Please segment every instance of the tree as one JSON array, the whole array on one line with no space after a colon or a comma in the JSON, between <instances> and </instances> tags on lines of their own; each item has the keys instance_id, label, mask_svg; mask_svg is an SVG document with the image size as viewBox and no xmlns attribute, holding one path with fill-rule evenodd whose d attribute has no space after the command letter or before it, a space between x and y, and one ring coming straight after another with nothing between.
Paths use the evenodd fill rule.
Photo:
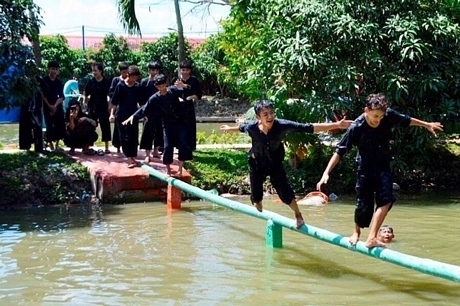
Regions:
<instances>
[{"instance_id":1,"label":"tree","mask_svg":"<svg viewBox=\"0 0 460 306\"><path fill-rule=\"evenodd\" d=\"M140 25L136 16L135 7L135 0L117 0L118 5L119 19L125 29L129 34L136 35L141 35ZM185 59L186 50L185 41L183 30L182 19L180 7L179 0L174 0L174 4L175 10L177 27L178 43L178 61L179 63ZM231 0L184 0L181 2L187 2L195 4L197 6L222 5L230 5Z\"/></svg>"},{"instance_id":2,"label":"tree","mask_svg":"<svg viewBox=\"0 0 460 306\"><path fill-rule=\"evenodd\" d=\"M140 55L140 61L139 63L143 68L147 66L148 62L154 60L158 61L162 64L164 73L170 80L177 71L179 55L178 54L178 37L177 33L171 33L167 35L160 38L154 42L144 42L141 44ZM184 43L184 58L190 54L191 46L186 40Z\"/></svg>"},{"instance_id":3,"label":"tree","mask_svg":"<svg viewBox=\"0 0 460 306\"><path fill-rule=\"evenodd\" d=\"M141 35L140 25L137 18L135 10L135 0L117 0L117 4L119 16L119 20L127 32L131 35ZM230 0L183 0L180 2L187 2L192 3L197 5L195 6L203 6L208 7L211 5L230 5L232 1ZM179 4L179 0L174 0L175 9L176 15L179 19L178 20L178 31L179 29L179 23L181 23L181 18Z\"/></svg>"},{"instance_id":4,"label":"tree","mask_svg":"<svg viewBox=\"0 0 460 306\"><path fill-rule=\"evenodd\" d=\"M41 21L38 6L34 4L32 0L20 0L14 1L10 0L0 1L0 36L2 40L0 46L0 53L2 56L0 60L0 108L8 107L20 104L29 94L23 89L32 86L28 79L24 78L25 72L26 62L33 59L33 50L24 44L24 38L28 38L30 42L38 39L38 31Z\"/></svg>"},{"instance_id":5,"label":"tree","mask_svg":"<svg viewBox=\"0 0 460 306\"><path fill-rule=\"evenodd\" d=\"M265 94L274 98L281 115L301 120L310 119L323 120L327 113L347 101L347 107L354 116L362 112L365 97L370 93L383 92L388 96L394 108L409 115L431 121L440 120L445 113L459 111L458 76L460 72L460 51L458 37L460 30L458 19L460 8L458 1L435 0L431 1L388 1L340 0L330 1L308 0L290 1L268 0L241 0L233 4L230 17L224 24L224 47L231 72L240 79L241 89L252 98ZM396 133L396 151L405 156L418 156L420 161L431 144L428 133L419 129L411 129ZM286 104L288 98L302 99L302 103ZM401 142L405 143L403 148L397 146Z\"/></svg>"}]
</instances>

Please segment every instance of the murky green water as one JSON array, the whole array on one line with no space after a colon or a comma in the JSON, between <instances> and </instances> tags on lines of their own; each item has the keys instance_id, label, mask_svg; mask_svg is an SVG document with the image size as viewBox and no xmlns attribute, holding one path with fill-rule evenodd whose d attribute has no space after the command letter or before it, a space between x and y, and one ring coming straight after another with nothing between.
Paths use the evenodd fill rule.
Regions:
<instances>
[{"instance_id":1,"label":"murky green water","mask_svg":"<svg viewBox=\"0 0 460 306\"><path fill-rule=\"evenodd\" d=\"M265 246L265 221L207 203L208 202L183 202L183 209L171 212L161 203L149 203L114 206L104 206L101 212L78 206L66 208L48 208L15 212L1 211L0 222L0 305L305 305L460 305L460 284L416 272L357 253L284 229L284 249L272 249ZM399 200L385 222L395 227L396 241L389 246L394 250L408 254L460 265L460 250L458 234L460 230L460 195L438 197L416 197ZM307 223L347 236L352 228L353 198L340 198L324 207L302 207ZM292 213L283 205L267 199L265 208L290 217Z\"/></svg>"}]
</instances>

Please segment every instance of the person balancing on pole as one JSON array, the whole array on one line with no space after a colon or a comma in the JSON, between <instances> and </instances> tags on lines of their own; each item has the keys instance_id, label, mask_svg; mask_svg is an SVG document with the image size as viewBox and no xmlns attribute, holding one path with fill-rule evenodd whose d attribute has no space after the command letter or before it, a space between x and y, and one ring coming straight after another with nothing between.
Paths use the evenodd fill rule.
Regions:
<instances>
[{"instance_id":1,"label":"person balancing on pole","mask_svg":"<svg viewBox=\"0 0 460 306\"><path fill-rule=\"evenodd\" d=\"M248 158L250 175L251 201L258 211L262 212L263 184L267 176L270 176L270 180L283 203L287 204L295 214L296 226L298 229L305 223L296 201L294 192L287 179L283 164L285 153L283 138L288 133L297 131L311 133L340 128L345 129L351 124L351 120L342 120L338 122L330 123L301 123L288 120L280 119L275 118L274 108L271 102L267 100L260 100L255 103L254 108L255 115L257 120L248 123L233 127L223 124L220 128L223 132L236 131L247 133L252 138L252 146L248 153Z\"/></svg>"},{"instance_id":2,"label":"person balancing on pole","mask_svg":"<svg viewBox=\"0 0 460 306\"><path fill-rule=\"evenodd\" d=\"M317 185L317 189L321 190L322 184L326 184L329 179L329 174L338 163L343 155L355 146L359 149L356 157L357 167L357 180L356 184L357 200L354 216L355 225L353 233L349 240L351 245L357 245L361 232L361 228L370 227L369 233L365 243L366 247L371 248L377 246L383 247L387 245L377 238L378 232L386 216L396 199L393 194L393 184L390 166L391 157L390 148L391 129L395 127L420 126L425 128L436 136L436 131L442 131L442 125L438 122L427 122L401 114L389 108L386 98L382 93L368 95L363 113L353 122L337 145L334 153ZM374 197L376 206L374 213Z\"/></svg>"}]
</instances>

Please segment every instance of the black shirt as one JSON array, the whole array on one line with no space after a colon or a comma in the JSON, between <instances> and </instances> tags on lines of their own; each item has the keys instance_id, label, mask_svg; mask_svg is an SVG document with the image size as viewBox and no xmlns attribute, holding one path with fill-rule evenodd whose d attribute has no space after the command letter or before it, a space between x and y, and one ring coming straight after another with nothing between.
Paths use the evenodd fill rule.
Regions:
<instances>
[{"instance_id":1,"label":"black shirt","mask_svg":"<svg viewBox=\"0 0 460 306\"><path fill-rule=\"evenodd\" d=\"M356 159L359 165L364 167L364 169L372 169L377 165L388 166L391 160L390 145L390 141L392 134L391 129L396 126L405 127L409 126L411 121L410 117L399 113L389 108L387 108L384 116L377 127L374 128L368 125L363 114L353 121L340 141L337 145L335 152L342 156L354 146L358 146L358 151Z\"/></svg>"},{"instance_id":2,"label":"black shirt","mask_svg":"<svg viewBox=\"0 0 460 306\"><path fill-rule=\"evenodd\" d=\"M103 111L107 111L108 104L107 97L109 95L109 91L111 84L109 80L103 77L99 82L93 77L87 84L85 88L85 95L90 97L88 105L91 110Z\"/></svg>"},{"instance_id":3,"label":"black shirt","mask_svg":"<svg viewBox=\"0 0 460 306\"><path fill-rule=\"evenodd\" d=\"M141 80L140 84L142 91L143 96L141 104L144 105L152 95L156 93L158 90L155 86L153 81L154 80L149 77L146 77Z\"/></svg>"},{"instance_id":4,"label":"black shirt","mask_svg":"<svg viewBox=\"0 0 460 306\"><path fill-rule=\"evenodd\" d=\"M117 106L115 113L115 115L118 119L122 120L126 119L135 113L138 109L138 103L140 103L142 97L142 93L138 82L134 83L132 86L128 86L124 81L118 83L113 94L112 99L112 104Z\"/></svg>"},{"instance_id":5,"label":"black shirt","mask_svg":"<svg viewBox=\"0 0 460 306\"><path fill-rule=\"evenodd\" d=\"M256 160L260 163L267 165L282 162L285 154L284 145L282 141L285 135L291 132L300 131L308 133L313 133L314 129L313 125L309 123L300 123L283 119L275 119L272 127L267 134L264 133L259 129L257 121L253 121L246 124L241 124L239 127L240 132L246 133L251 137L252 143L252 148L250 149L250 153L254 154Z\"/></svg>"},{"instance_id":6,"label":"black shirt","mask_svg":"<svg viewBox=\"0 0 460 306\"><path fill-rule=\"evenodd\" d=\"M202 92L201 85L198 79L194 76L190 76L187 80L182 80L183 83L189 85L190 88L183 88L180 96L184 101L188 97L194 95L196 95L198 99L202 99ZM172 80L172 85L175 85L174 84L178 78L177 77Z\"/></svg>"},{"instance_id":7,"label":"black shirt","mask_svg":"<svg viewBox=\"0 0 460 306\"><path fill-rule=\"evenodd\" d=\"M64 87L63 83L57 78L54 80L50 80L49 76L45 76L42 80L42 89L43 93L47 100L50 105L54 105L59 98L60 98L64 99L64 95L63 91ZM56 112L63 113L63 103L62 103L57 107Z\"/></svg>"},{"instance_id":8,"label":"black shirt","mask_svg":"<svg viewBox=\"0 0 460 306\"><path fill-rule=\"evenodd\" d=\"M114 93L116 88L119 82L123 81L121 77L119 76L117 76L113 78L109 89L109 97L112 98L113 94Z\"/></svg>"},{"instance_id":9,"label":"black shirt","mask_svg":"<svg viewBox=\"0 0 460 306\"><path fill-rule=\"evenodd\" d=\"M139 119L145 116L149 118L153 118L162 120L163 125L173 124L179 122L186 122L186 117L184 112L186 109L185 105L193 102L189 101L185 101L179 102L179 96L183 92L174 86L168 87L165 95L162 95L158 92L153 95L148 99L147 103L137 110L133 117Z\"/></svg>"}]
</instances>

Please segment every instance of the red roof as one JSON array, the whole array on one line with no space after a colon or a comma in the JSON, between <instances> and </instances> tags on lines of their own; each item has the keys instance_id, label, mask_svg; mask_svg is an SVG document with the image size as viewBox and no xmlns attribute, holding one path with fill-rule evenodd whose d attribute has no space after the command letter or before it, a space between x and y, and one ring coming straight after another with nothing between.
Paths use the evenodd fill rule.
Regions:
<instances>
[{"instance_id":1,"label":"red roof","mask_svg":"<svg viewBox=\"0 0 460 306\"><path fill-rule=\"evenodd\" d=\"M159 37L141 37L125 36L125 40L126 39L131 49L139 49L141 42L153 42L159 39ZM84 40L85 42L85 48L93 48L97 49L102 47L102 42L104 38L103 36L85 36ZM71 49L81 49L83 45L83 40L82 36L64 35L67 40L68 44ZM202 38L186 38L186 39L192 47L196 47L206 40Z\"/></svg>"}]
</instances>

